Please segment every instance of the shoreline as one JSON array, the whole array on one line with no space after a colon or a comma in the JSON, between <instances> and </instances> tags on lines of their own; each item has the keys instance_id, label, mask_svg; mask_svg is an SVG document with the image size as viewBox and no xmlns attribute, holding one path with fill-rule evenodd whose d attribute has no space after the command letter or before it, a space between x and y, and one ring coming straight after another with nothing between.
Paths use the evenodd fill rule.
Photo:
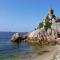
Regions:
<instances>
[{"instance_id":1,"label":"shoreline","mask_svg":"<svg viewBox=\"0 0 60 60\"><path fill-rule=\"evenodd\" d=\"M56 45L53 50L49 52L39 56L31 60L55 60L55 57L57 60L59 59L60 60L60 58L57 57L58 58L56 58L58 52L59 49L60 51L60 45ZM58 53L58 55L59 55L59 54Z\"/></svg>"}]
</instances>

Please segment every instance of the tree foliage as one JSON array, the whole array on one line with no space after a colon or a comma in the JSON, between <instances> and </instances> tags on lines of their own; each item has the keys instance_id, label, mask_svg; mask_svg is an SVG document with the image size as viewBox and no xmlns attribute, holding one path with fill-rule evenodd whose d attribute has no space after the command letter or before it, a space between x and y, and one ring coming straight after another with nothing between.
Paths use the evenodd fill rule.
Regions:
<instances>
[{"instance_id":1,"label":"tree foliage","mask_svg":"<svg viewBox=\"0 0 60 60\"><path fill-rule=\"evenodd\" d=\"M43 26L43 22L39 23L39 26L37 27L42 28Z\"/></svg>"}]
</instances>

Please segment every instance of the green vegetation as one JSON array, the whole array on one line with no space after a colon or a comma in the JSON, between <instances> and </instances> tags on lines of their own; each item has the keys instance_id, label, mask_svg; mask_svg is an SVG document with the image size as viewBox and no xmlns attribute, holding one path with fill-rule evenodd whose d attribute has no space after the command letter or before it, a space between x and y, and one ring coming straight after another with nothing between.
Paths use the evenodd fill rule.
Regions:
<instances>
[{"instance_id":1,"label":"green vegetation","mask_svg":"<svg viewBox=\"0 0 60 60\"><path fill-rule=\"evenodd\" d=\"M40 28L44 27L47 32L48 27L49 28L51 28L52 23L51 23L49 18L47 16L44 23L43 20L40 24L39 22L38 28Z\"/></svg>"},{"instance_id":2,"label":"green vegetation","mask_svg":"<svg viewBox=\"0 0 60 60\"><path fill-rule=\"evenodd\" d=\"M49 14L45 17L44 22L43 20L40 24L39 22L38 28L40 28L44 27L47 32L48 28L51 28L52 22L53 17L55 20L56 18L56 16L54 14L54 10L51 8L49 8L48 13ZM58 22L57 20L56 22ZM59 18L58 19L59 21Z\"/></svg>"},{"instance_id":3,"label":"green vegetation","mask_svg":"<svg viewBox=\"0 0 60 60\"><path fill-rule=\"evenodd\" d=\"M41 23L40 22L38 27L41 28L44 26L43 24L43 20Z\"/></svg>"}]
</instances>

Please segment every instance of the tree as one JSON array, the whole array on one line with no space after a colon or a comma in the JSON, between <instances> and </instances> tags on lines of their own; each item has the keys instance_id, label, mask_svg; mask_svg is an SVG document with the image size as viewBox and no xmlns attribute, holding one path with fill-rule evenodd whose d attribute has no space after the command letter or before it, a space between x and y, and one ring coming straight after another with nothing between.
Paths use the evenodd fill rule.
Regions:
<instances>
[{"instance_id":1,"label":"tree","mask_svg":"<svg viewBox=\"0 0 60 60\"><path fill-rule=\"evenodd\" d=\"M39 26L37 27L42 28L43 26L43 22L39 23Z\"/></svg>"}]
</instances>

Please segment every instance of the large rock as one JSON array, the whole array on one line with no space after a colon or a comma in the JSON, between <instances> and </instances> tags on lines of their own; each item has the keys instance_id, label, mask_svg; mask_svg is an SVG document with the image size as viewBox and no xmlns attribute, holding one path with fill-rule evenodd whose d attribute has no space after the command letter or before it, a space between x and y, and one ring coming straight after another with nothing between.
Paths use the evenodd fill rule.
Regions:
<instances>
[{"instance_id":1,"label":"large rock","mask_svg":"<svg viewBox=\"0 0 60 60\"><path fill-rule=\"evenodd\" d=\"M57 38L56 41L56 43L60 45L60 38Z\"/></svg>"},{"instance_id":2,"label":"large rock","mask_svg":"<svg viewBox=\"0 0 60 60\"><path fill-rule=\"evenodd\" d=\"M43 28L35 30L34 31L29 33L26 41L27 41L27 42L38 43L44 40L45 38L45 29Z\"/></svg>"},{"instance_id":3,"label":"large rock","mask_svg":"<svg viewBox=\"0 0 60 60\"><path fill-rule=\"evenodd\" d=\"M27 39L27 38L30 33L28 32L22 36L23 41L24 40Z\"/></svg>"},{"instance_id":4,"label":"large rock","mask_svg":"<svg viewBox=\"0 0 60 60\"><path fill-rule=\"evenodd\" d=\"M57 30L52 29L48 29L47 32L42 28L43 29L38 29L30 33L28 36L27 42L31 42L34 43L34 42L38 43L36 42L41 43L51 43L55 44L57 41L55 40L59 37L58 36Z\"/></svg>"},{"instance_id":5,"label":"large rock","mask_svg":"<svg viewBox=\"0 0 60 60\"><path fill-rule=\"evenodd\" d=\"M35 37L39 38L40 36L45 34L45 30L46 29L43 28L35 30L28 35L29 38L37 38Z\"/></svg>"},{"instance_id":6,"label":"large rock","mask_svg":"<svg viewBox=\"0 0 60 60\"><path fill-rule=\"evenodd\" d=\"M57 18L54 14L54 10L53 9L49 9L48 12L48 17L47 15L43 22L43 26L44 25L42 28L39 28L29 33L30 34L26 37L28 38L27 41L30 42L42 42L42 40L45 44L45 42L52 43L56 43L57 41L57 44L60 40L59 41L60 35L60 18Z\"/></svg>"},{"instance_id":7,"label":"large rock","mask_svg":"<svg viewBox=\"0 0 60 60\"><path fill-rule=\"evenodd\" d=\"M15 33L14 35L13 33L13 37L12 35L11 41L15 42L19 42L20 40L20 34L19 33Z\"/></svg>"}]
</instances>

